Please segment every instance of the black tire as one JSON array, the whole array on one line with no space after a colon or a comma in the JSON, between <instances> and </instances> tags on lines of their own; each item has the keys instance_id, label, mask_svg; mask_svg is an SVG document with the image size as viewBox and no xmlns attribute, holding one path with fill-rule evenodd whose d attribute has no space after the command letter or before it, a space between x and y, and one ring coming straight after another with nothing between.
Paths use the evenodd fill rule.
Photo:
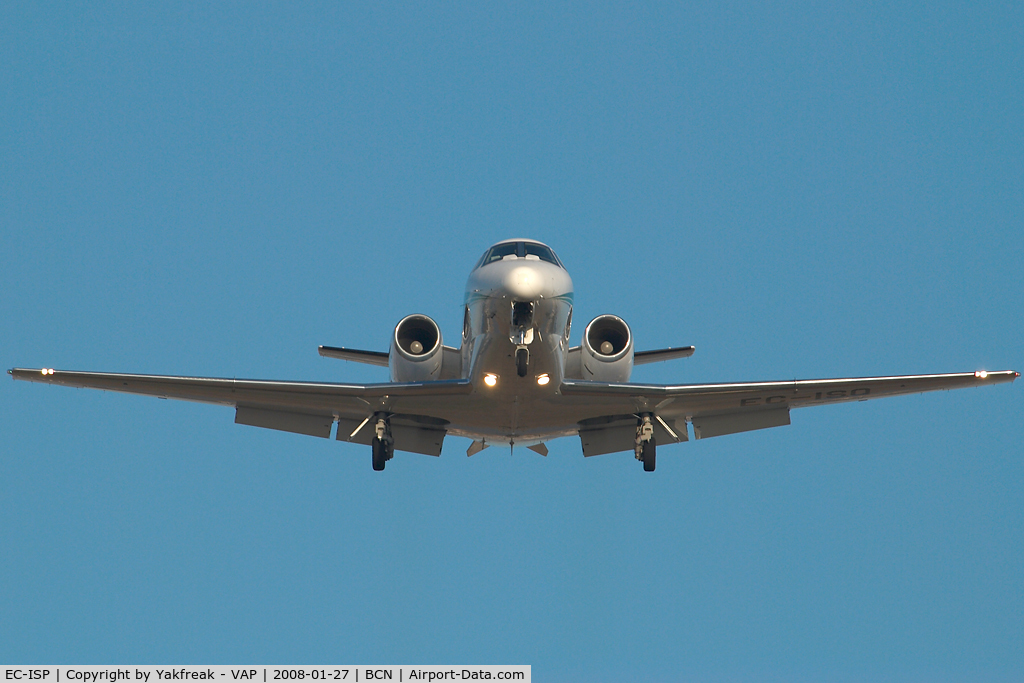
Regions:
<instances>
[{"instance_id":1,"label":"black tire","mask_svg":"<svg viewBox=\"0 0 1024 683\"><path fill-rule=\"evenodd\" d=\"M645 472L651 472L655 471L656 463L656 444L654 438L644 443L642 450L643 468Z\"/></svg>"},{"instance_id":2,"label":"black tire","mask_svg":"<svg viewBox=\"0 0 1024 683\"><path fill-rule=\"evenodd\" d=\"M516 361L517 373L519 377L526 377L528 370L528 356L529 358L528 350L521 348L516 351Z\"/></svg>"},{"instance_id":3,"label":"black tire","mask_svg":"<svg viewBox=\"0 0 1024 683\"><path fill-rule=\"evenodd\" d=\"M372 450L372 466L374 471L383 471L385 468L387 457L387 449L385 444L379 439L374 437L371 444Z\"/></svg>"}]
</instances>

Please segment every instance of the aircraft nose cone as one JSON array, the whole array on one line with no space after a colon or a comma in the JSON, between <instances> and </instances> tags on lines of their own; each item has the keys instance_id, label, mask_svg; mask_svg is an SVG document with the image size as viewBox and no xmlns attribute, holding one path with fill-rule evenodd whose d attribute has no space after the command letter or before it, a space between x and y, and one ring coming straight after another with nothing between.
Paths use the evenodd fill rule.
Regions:
<instances>
[{"instance_id":1,"label":"aircraft nose cone","mask_svg":"<svg viewBox=\"0 0 1024 683\"><path fill-rule=\"evenodd\" d=\"M517 267L508 272L505 276L502 283L505 290L513 297L520 300L534 300L541 294L543 285L542 279L535 269L528 267Z\"/></svg>"}]
</instances>

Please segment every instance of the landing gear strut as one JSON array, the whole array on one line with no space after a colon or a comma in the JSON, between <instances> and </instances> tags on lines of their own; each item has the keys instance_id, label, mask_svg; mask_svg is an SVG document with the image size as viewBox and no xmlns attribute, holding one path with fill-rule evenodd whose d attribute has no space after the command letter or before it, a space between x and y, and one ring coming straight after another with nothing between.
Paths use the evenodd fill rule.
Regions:
<instances>
[{"instance_id":1,"label":"landing gear strut","mask_svg":"<svg viewBox=\"0 0 1024 683\"><path fill-rule=\"evenodd\" d=\"M641 414L638 421L636 438L635 443L635 455L636 459L642 462L644 471L649 472L655 471L656 461L656 442L654 438L654 433L653 424L651 420L651 414Z\"/></svg>"},{"instance_id":2,"label":"landing gear strut","mask_svg":"<svg viewBox=\"0 0 1024 683\"><path fill-rule=\"evenodd\" d=\"M372 452L372 466L374 471L381 471L385 469L386 461L393 457L394 445L387 416L382 414L377 416L375 427L376 432L371 442Z\"/></svg>"}]
</instances>

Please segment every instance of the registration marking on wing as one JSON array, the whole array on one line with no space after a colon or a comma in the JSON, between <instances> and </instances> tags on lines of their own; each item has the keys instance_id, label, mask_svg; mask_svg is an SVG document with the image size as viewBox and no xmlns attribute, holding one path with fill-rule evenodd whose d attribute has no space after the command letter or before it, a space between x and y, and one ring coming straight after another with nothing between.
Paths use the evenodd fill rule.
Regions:
<instances>
[{"instance_id":1,"label":"registration marking on wing","mask_svg":"<svg viewBox=\"0 0 1024 683\"><path fill-rule=\"evenodd\" d=\"M815 393L812 397L808 396L804 397L797 397L803 400L824 400L868 396L871 392L870 387L863 387L861 388L846 390L840 389L824 392L820 391ZM743 407L784 403L789 401L792 397L788 397L783 395L772 395L774 396L746 398L740 400L739 405Z\"/></svg>"}]
</instances>

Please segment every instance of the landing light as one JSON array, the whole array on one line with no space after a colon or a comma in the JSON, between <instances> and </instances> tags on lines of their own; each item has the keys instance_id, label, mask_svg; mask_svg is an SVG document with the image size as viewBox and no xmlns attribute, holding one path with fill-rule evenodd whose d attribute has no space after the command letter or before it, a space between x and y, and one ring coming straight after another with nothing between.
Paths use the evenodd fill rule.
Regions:
<instances>
[{"instance_id":1,"label":"landing light","mask_svg":"<svg viewBox=\"0 0 1024 683\"><path fill-rule=\"evenodd\" d=\"M538 385L543 386L548 384L551 378L546 374L542 374L537 377L537 381Z\"/></svg>"},{"instance_id":2,"label":"landing light","mask_svg":"<svg viewBox=\"0 0 1024 683\"><path fill-rule=\"evenodd\" d=\"M496 385L497 381L497 376L493 374L486 374L483 379L484 382L487 386L492 387Z\"/></svg>"},{"instance_id":3,"label":"landing light","mask_svg":"<svg viewBox=\"0 0 1024 683\"><path fill-rule=\"evenodd\" d=\"M986 379L988 375L987 371L983 370L975 372L975 375L977 378Z\"/></svg>"}]
</instances>

